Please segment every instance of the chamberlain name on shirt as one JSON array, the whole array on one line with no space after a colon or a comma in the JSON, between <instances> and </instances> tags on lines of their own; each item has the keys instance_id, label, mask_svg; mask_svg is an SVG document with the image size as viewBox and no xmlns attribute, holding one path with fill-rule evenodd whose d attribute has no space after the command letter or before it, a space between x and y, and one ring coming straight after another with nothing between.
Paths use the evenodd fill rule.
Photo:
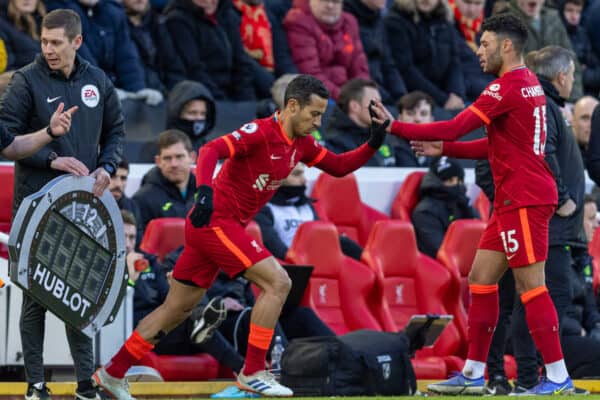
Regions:
<instances>
[{"instance_id":1,"label":"chamberlain name on shirt","mask_svg":"<svg viewBox=\"0 0 600 400\"><path fill-rule=\"evenodd\" d=\"M543 89L540 85L535 85L537 86L533 86L521 88L521 95L525 98L541 96L545 96Z\"/></svg>"}]
</instances>

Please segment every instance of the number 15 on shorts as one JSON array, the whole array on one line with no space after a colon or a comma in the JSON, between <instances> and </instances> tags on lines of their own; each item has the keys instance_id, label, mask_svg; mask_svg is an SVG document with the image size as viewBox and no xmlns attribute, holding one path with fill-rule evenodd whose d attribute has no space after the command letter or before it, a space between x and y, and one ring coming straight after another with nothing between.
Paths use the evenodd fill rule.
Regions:
<instances>
[{"instance_id":1,"label":"number 15 on shorts","mask_svg":"<svg viewBox=\"0 0 600 400\"><path fill-rule=\"evenodd\" d=\"M505 231L500 232L501 238L502 238L503 246L507 255L508 260L512 259L519 248L519 241L515 238L516 232L515 228L511 230Z\"/></svg>"}]
</instances>

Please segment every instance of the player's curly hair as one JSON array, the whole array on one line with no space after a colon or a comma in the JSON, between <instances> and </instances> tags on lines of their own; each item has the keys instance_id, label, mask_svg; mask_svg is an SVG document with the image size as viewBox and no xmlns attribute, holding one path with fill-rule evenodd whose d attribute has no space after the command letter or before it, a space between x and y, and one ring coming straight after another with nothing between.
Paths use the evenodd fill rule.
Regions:
<instances>
[{"instance_id":1,"label":"player's curly hair","mask_svg":"<svg viewBox=\"0 0 600 400\"><path fill-rule=\"evenodd\" d=\"M524 47L528 37L528 30L524 23L517 17L511 14L501 13L502 14L495 15L485 20L482 25L481 30L483 32L487 31L495 33L499 36L510 39L516 52L519 54L523 54Z\"/></svg>"},{"instance_id":2,"label":"player's curly hair","mask_svg":"<svg viewBox=\"0 0 600 400\"><path fill-rule=\"evenodd\" d=\"M290 99L296 99L302 108L303 107L310 103L310 98L313 94L324 99L329 99L329 92L322 82L318 79L310 75L303 74L296 77L287 86L284 97L284 108Z\"/></svg>"}]
</instances>

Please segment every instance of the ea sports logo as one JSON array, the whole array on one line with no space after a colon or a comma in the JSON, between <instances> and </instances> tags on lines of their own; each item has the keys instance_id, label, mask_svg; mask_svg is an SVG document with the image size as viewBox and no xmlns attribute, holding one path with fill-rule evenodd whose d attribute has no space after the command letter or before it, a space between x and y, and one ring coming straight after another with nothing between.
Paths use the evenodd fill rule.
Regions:
<instances>
[{"instance_id":1,"label":"ea sports logo","mask_svg":"<svg viewBox=\"0 0 600 400\"><path fill-rule=\"evenodd\" d=\"M81 99L84 104L89 107L93 108L97 106L100 100L100 94L98 88L94 85L89 84L82 87L81 92Z\"/></svg>"}]
</instances>

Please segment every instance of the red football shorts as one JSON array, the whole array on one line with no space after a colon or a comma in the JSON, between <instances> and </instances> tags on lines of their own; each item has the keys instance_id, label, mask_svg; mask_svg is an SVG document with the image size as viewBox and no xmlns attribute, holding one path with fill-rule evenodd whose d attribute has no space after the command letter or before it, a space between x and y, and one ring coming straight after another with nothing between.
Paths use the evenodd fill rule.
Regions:
<instances>
[{"instance_id":1,"label":"red football shorts","mask_svg":"<svg viewBox=\"0 0 600 400\"><path fill-rule=\"evenodd\" d=\"M220 269L232 277L238 276L251 266L268 257L272 254L246 232L240 224L234 221L211 223L209 227L195 228L188 219L186 219L185 232L185 245L182 253L177 261L173 271L173 277L179 281L191 283L203 288L209 288Z\"/></svg>"},{"instance_id":2,"label":"red football shorts","mask_svg":"<svg viewBox=\"0 0 600 400\"><path fill-rule=\"evenodd\" d=\"M477 248L496 251L505 253L510 267L515 268L530 265L547 259L549 222L555 211L555 206L551 205L544 206L534 206L508 210L499 214L494 210Z\"/></svg>"}]
</instances>

